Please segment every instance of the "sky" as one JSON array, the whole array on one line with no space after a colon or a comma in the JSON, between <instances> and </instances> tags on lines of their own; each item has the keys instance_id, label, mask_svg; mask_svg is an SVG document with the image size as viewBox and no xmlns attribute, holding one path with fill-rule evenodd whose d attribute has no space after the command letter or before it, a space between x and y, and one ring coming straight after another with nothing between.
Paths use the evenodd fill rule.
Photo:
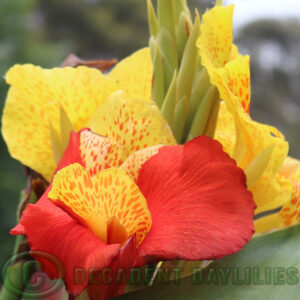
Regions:
<instances>
[{"instance_id":1,"label":"sky","mask_svg":"<svg viewBox=\"0 0 300 300\"><path fill-rule=\"evenodd\" d=\"M300 0L223 0L224 5L235 4L234 21L234 27L238 28L243 25L247 23L256 19L265 18L274 18L279 19L292 17L300 20Z\"/></svg>"}]
</instances>

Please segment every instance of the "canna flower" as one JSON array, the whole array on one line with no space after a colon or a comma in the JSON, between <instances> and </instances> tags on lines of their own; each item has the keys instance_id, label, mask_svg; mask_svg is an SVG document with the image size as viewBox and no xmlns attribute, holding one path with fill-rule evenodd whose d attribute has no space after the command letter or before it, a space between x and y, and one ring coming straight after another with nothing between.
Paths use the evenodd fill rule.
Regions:
<instances>
[{"instance_id":1,"label":"canna flower","mask_svg":"<svg viewBox=\"0 0 300 300\"><path fill-rule=\"evenodd\" d=\"M42 251L54 256L64 264L66 289L70 294L77 295L87 288L91 299L102 299L115 296L121 291L114 285L103 287L100 292L86 280L82 282L74 282L74 272L77 268L85 271L87 279L89 270L100 270L109 267L113 270L143 265L152 261L182 259L195 260L220 258L238 251L249 241L253 232L253 217L254 205L251 193L247 190L245 175L232 159L223 151L220 143L204 136L199 137L183 145L147 147L131 154L118 169L111 160L98 165L96 174L94 170L93 159L95 153L102 153L104 144L99 141L107 138L94 134L88 128L79 132L71 134L70 142L47 191L36 204L27 206L18 225L10 232L14 234L26 234L31 251ZM47 261L43 261L44 270L50 278L57 278L57 273Z\"/></svg>"},{"instance_id":2,"label":"canna flower","mask_svg":"<svg viewBox=\"0 0 300 300\"><path fill-rule=\"evenodd\" d=\"M254 200L257 206L256 213L260 213L278 208L291 200L293 189L293 183L279 172L286 158L288 151L288 145L283 136L276 128L253 121L249 115L250 95L250 80L249 57L240 55L237 48L232 42L232 23L233 5L225 7L218 5L203 15L203 22L201 26L201 34L197 42L202 63L207 69L211 81L217 88L223 101L220 108L215 138L221 142L225 150L247 174L247 186L253 194Z\"/></svg>"},{"instance_id":3,"label":"canna flower","mask_svg":"<svg viewBox=\"0 0 300 300\"><path fill-rule=\"evenodd\" d=\"M149 50L145 48L124 59L107 75L103 74L98 70L85 67L72 68L70 67L47 70L31 65L16 65L9 70L6 75L6 80L10 87L4 109L2 120L2 133L8 147L11 156L38 172L49 182L68 143L70 130L77 131L89 126L93 128L94 124L89 123L91 119L95 118L94 113L104 104L105 100L109 95L118 90L123 90L126 98L143 101L148 104L140 104L146 111L146 105L150 106L149 110L153 113L153 105L151 105L151 93L152 67ZM104 134L99 129L96 125L98 134Z\"/></svg>"}]
</instances>

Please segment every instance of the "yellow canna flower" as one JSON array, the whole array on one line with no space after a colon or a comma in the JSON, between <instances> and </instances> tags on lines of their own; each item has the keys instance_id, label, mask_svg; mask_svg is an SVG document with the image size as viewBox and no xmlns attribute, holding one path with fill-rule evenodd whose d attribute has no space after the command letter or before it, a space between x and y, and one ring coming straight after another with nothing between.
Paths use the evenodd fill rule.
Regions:
<instances>
[{"instance_id":1,"label":"yellow canna flower","mask_svg":"<svg viewBox=\"0 0 300 300\"><path fill-rule=\"evenodd\" d=\"M281 175L279 171L288 153L288 145L283 136L276 128L253 121L249 115L250 93L250 80L249 57L240 55L237 48L232 42L232 17L234 5L226 6L216 6L204 14L200 37L197 42L202 63L206 68L209 74L211 82L218 88L222 101L220 109L216 131L215 138L223 144L224 148L237 163L246 172L248 188L252 191L257 208L256 213L275 209L289 202L293 192L293 184L285 177Z\"/></svg>"},{"instance_id":2,"label":"yellow canna flower","mask_svg":"<svg viewBox=\"0 0 300 300\"><path fill-rule=\"evenodd\" d=\"M152 67L149 48L144 48L121 61L107 76L97 70L85 67L44 69L31 65L16 65L9 70L6 75L6 80L10 87L4 109L2 120L2 132L11 156L38 172L46 179L50 181L57 163L68 143L70 130L77 131L88 126L96 133L113 138L117 142L127 147L128 155L132 152L147 146L158 144L174 144L175 142L170 129L151 99ZM123 90L123 94L119 92L111 97L107 97L118 90ZM119 120L122 116L124 122L119 124ZM144 130L146 123L150 131ZM118 123L120 128L115 128ZM140 100L133 103L135 99Z\"/></svg>"}]
</instances>

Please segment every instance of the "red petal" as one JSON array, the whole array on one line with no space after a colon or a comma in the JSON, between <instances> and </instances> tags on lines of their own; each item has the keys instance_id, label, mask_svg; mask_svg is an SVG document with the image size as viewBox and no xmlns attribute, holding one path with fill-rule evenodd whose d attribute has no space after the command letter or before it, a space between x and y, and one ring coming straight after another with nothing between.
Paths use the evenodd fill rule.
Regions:
<instances>
[{"instance_id":1,"label":"red petal","mask_svg":"<svg viewBox=\"0 0 300 300\"><path fill-rule=\"evenodd\" d=\"M111 279L111 283L100 282L96 284L90 284L88 287L88 293L91 300L100 300L109 299L117 296L123 293L126 286L125 282L118 282L118 273L122 271L128 281L130 274L130 268L133 267L138 259L138 254L136 246L136 239L134 234L124 245L121 249L120 254L112 263L110 266L108 275L105 281Z\"/></svg>"},{"instance_id":2,"label":"red petal","mask_svg":"<svg viewBox=\"0 0 300 300\"><path fill-rule=\"evenodd\" d=\"M244 173L228 155L223 151L220 143L202 135L182 146L167 146L160 149L158 153L145 163L141 169L137 183L147 201L152 217L152 226L151 230L139 248L140 255L144 257L166 259L183 259L196 260L218 258L231 254L241 249L249 240L253 233L253 212L255 206L251 194L246 188L246 179Z\"/></svg>"},{"instance_id":3,"label":"red petal","mask_svg":"<svg viewBox=\"0 0 300 300\"><path fill-rule=\"evenodd\" d=\"M56 266L52 258L56 258L61 262L65 272L65 280L68 292L76 295L82 292L86 288L88 281L88 270L91 268L97 268L101 269L109 266L112 260L119 254L120 248L119 244L108 245L104 243L91 232L83 227L75 220L62 210L56 206L50 201L46 205L40 204L48 202L43 196L43 201L39 201L38 205L28 205L22 216L21 224L24 226L26 235L32 252L34 257L43 263L43 269L51 279L58 277L58 271L59 264ZM49 259L45 259L44 255L34 254L35 251L45 253ZM77 280L74 280L75 273L84 276Z\"/></svg>"},{"instance_id":4,"label":"red petal","mask_svg":"<svg viewBox=\"0 0 300 300\"><path fill-rule=\"evenodd\" d=\"M19 222L19 224L14 227L14 228L10 230L10 234L13 235L24 235L25 233L25 229Z\"/></svg>"}]
</instances>

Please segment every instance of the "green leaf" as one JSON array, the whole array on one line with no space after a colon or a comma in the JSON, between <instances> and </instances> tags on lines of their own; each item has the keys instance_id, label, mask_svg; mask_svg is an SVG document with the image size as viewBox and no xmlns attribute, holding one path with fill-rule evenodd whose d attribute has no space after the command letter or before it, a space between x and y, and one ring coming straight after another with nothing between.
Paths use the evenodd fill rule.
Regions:
<instances>
[{"instance_id":1,"label":"green leaf","mask_svg":"<svg viewBox=\"0 0 300 300\"><path fill-rule=\"evenodd\" d=\"M208 122L212 116L212 113L219 101L219 94L217 88L214 86L210 86L208 90L199 105L192 123L190 131L187 140L190 140L198 136L205 134L207 126L208 126Z\"/></svg>"},{"instance_id":2,"label":"green leaf","mask_svg":"<svg viewBox=\"0 0 300 300\"><path fill-rule=\"evenodd\" d=\"M158 33L158 23L156 15L153 7L152 2L151 0L147 0L147 4L148 20L150 35L156 37L157 33Z\"/></svg>"},{"instance_id":3,"label":"green leaf","mask_svg":"<svg viewBox=\"0 0 300 300\"><path fill-rule=\"evenodd\" d=\"M190 11L186 2L186 0L176 0L178 1L173 1L173 9L174 19L176 22L175 32L176 38L177 50L179 61L181 61L185 46L190 33L192 29L192 24Z\"/></svg>"},{"instance_id":4,"label":"green leaf","mask_svg":"<svg viewBox=\"0 0 300 300\"><path fill-rule=\"evenodd\" d=\"M169 126L172 126L175 112L176 91L177 75L177 73L175 69L174 73L173 78L168 90L166 97L165 96L164 102L162 106L161 111L166 121L168 122Z\"/></svg>"},{"instance_id":5,"label":"green leaf","mask_svg":"<svg viewBox=\"0 0 300 300\"><path fill-rule=\"evenodd\" d=\"M174 33L175 26L173 18L173 0L158 0L157 3L158 19L159 27L164 27L170 32L172 36L175 36L175 31Z\"/></svg>"},{"instance_id":6,"label":"green leaf","mask_svg":"<svg viewBox=\"0 0 300 300\"><path fill-rule=\"evenodd\" d=\"M177 71L178 67L178 60L176 42L175 38L166 27L162 26L159 29L157 36L157 42L159 46L161 54L163 58L164 64L164 76L165 88L167 89L171 82L175 68Z\"/></svg>"},{"instance_id":7,"label":"green leaf","mask_svg":"<svg viewBox=\"0 0 300 300\"><path fill-rule=\"evenodd\" d=\"M190 19L191 17L191 16L189 8L186 0L177 0L172 2L173 5L174 13L175 14L174 19L179 19L179 15L183 12L187 14Z\"/></svg>"},{"instance_id":8,"label":"green leaf","mask_svg":"<svg viewBox=\"0 0 300 300\"><path fill-rule=\"evenodd\" d=\"M198 14L196 14L195 20L192 31L188 39L183 55L180 67L178 74L177 89L176 97L177 101L181 101L182 97L187 96L188 102L191 94L193 81L195 72L197 59L198 55L198 50L196 46L196 41L199 36L200 32L200 19Z\"/></svg>"},{"instance_id":9,"label":"green leaf","mask_svg":"<svg viewBox=\"0 0 300 300\"><path fill-rule=\"evenodd\" d=\"M206 68L202 68L202 70L201 71L197 71L196 74L190 99L187 118L185 126L185 136L184 134L185 139L186 139L191 128L194 118L199 106L203 99L210 86L210 81Z\"/></svg>"},{"instance_id":10,"label":"green leaf","mask_svg":"<svg viewBox=\"0 0 300 300\"><path fill-rule=\"evenodd\" d=\"M187 96L183 96L180 100L176 105L175 112L174 121L172 130L175 138L176 140L179 144L182 143L182 138L184 127L185 122L187 114L188 107Z\"/></svg>"},{"instance_id":11,"label":"green leaf","mask_svg":"<svg viewBox=\"0 0 300 300\"><path fill-rule=\"evenodd\" d=\"M164 100L165 94L164 70L164 63L162 55L159 47L157 43L156 45L154 63L153 85L152 92L152 100L154 100L158 106L160 109L162 105Z\"/></svg>"},{"instance_id":12,"label":"green leaf","mask_svg":"<svg viewBox=\"0 0 300 300\"><path fill-rule=\"evenodd\" d=\"M283 230L271 233L255 238L240 251L232 255L213 262L204 271L195 272L193 276L184 278L180 282L153 286L119 297L120 300L142 299L171 300L175 299L194 300L202 299L209 300L221 299L226 300L240 299L247 300L260 300L273 299L277 300L286 299L299 299L300 259L300 225ZM201 277L203 274L203 281L201 284Z\"/></svg>"},{"instance_id":13,"label":"green leaf","mask_svg":"<svg viewBox=\"0 0 300 300\"><path fill-rule=\"evenodd\" d=\"M162 27L159 32L157 38L160 48L161 51L167 61L168 61L172 68L172 74L173 76L174 69L178 69L178 60L177 56L176 43L174 39L166 28Z\"/></svg>"},{"instance_id":14,"label":"green leaf","mask_svg":"<svg viewBox=\"0 0 300 300\"><path fill-rule=\"evenodd\" d=\"M205 130L203 134L211 138L214 138L215 131L216 129L219 111L220 105L220 99L218 91L217 90L217 94L215 98L215 101L210 112L207 124Z\"/></svg>"},{"instance_id":15,"label":"green leaf","mask_svg":"<svg viewBox=\"0 0 300 300\"><path fill-rule=\"evenodd\" d=\"M179 23L176 29L176 39L177 45L178 57L179 61L181 61L184 50L189 36L193 26L190 17L184 12L183 11L180 15L179 19Z\"/></svg>"},{"instance_id":16,"label":"green leaf","mask_svg":"<svg viewBox=\"0 0 300 300\"><path fill-rule=\"evenodd\" d=\"M153 63L155 59L155 55L157 46L157 42L155 38L153 37L155 36L151 36L149 40L149 41L150 52L152 61Z\"/></svg>"}]
</instances>

